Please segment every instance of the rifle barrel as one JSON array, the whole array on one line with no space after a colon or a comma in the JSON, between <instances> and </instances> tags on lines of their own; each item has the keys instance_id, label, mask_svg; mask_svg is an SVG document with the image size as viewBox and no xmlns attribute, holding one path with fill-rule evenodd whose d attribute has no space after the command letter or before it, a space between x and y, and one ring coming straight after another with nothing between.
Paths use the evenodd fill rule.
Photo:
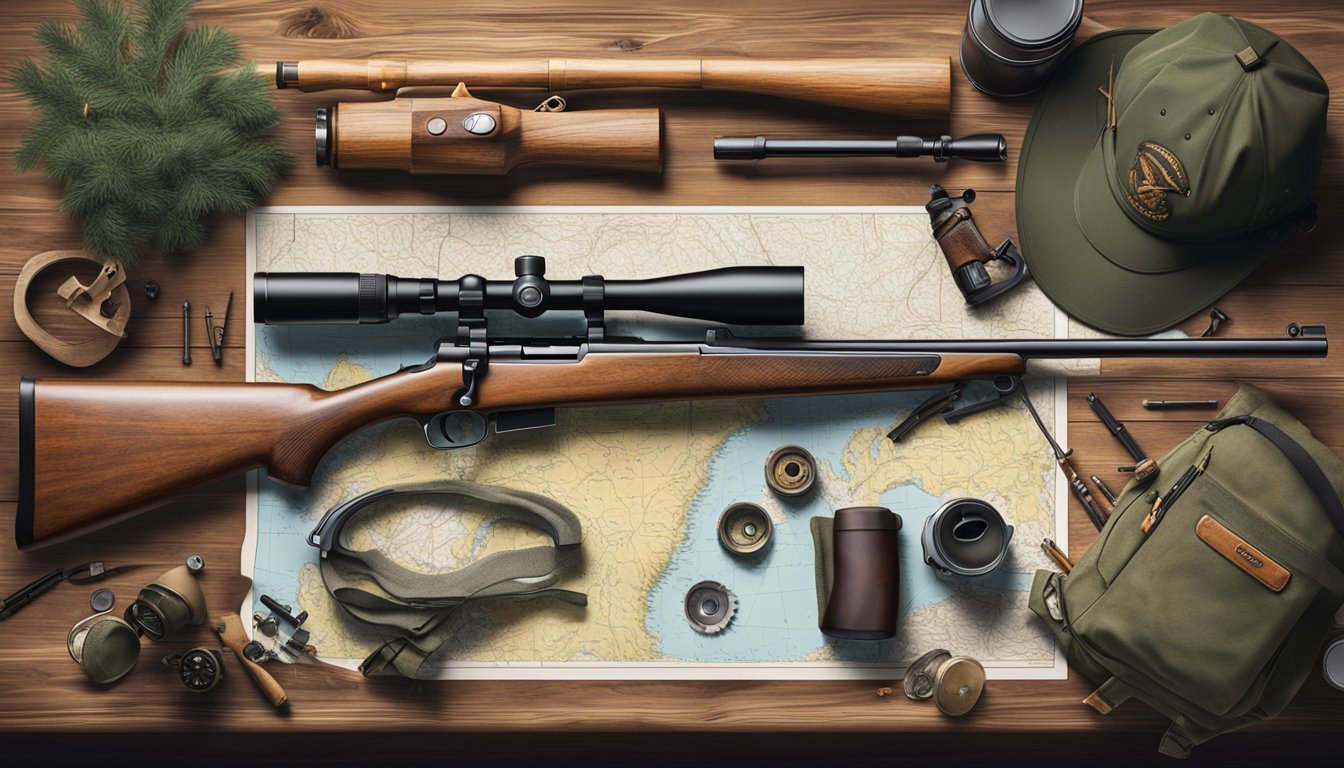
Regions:
<instances>
[{"instance_id":1,"label":"rifle barrel","mask_svg":"<svg viewBox=\"0 0 1344 768\"><path fill-rule=\"evenodd\" d=\"M838 352L1017 354L1027 359L1137 358L1187 357L1192 358L1250 358L1325 357L1329 348L1322 328L1307 333L1291 330L1302 326L1293 324L1286 338L1219 338L1209 337L1169 339L1113 339L923 340L891 341L799 342L795 341L744 339L711 332L708 342L711 346L752 350Z\"/></svg>"}]
</instances>

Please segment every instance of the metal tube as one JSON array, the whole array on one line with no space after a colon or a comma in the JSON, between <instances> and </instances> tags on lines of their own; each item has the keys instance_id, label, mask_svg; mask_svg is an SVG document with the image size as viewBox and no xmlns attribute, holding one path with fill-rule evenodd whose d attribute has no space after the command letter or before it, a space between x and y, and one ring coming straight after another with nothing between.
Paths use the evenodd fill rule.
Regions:
<instances>
[{"instance_id":1,"label":"metal tube","mask_svg":"<svg viewBox=\"0 0 1344 768\"><path fill-rule=\"evenodd\" d=\"M265 324L344 324L385 323L403 314L431 314L457 311L468 300L486 310L511 310L530 318L551 310L617 310L640 311L739 325L801 325L804 318L803 267L733 267L641 280L608 280L598 277L567 281L544 280L541 273L520 273L517 281L490 281L470 275L457 280L402 278L389 275L346 273L255 273L254 278L254 321Z\"/></svg>"},{"instance_id":2,"label":"metal tube","mask_svg":"<svg viewBox=\"0 0 1344 768\"><path fill-rule=\"evenodd\" d=\"M865 341L809 342L729 338L723 346L729 349L814 351L911 353L1016 354L1028 359L1069 359L1119 357L1142 358L1178 357L1206 358L1283 357L1324 357L1329 349L1324 335L1295 335L1291 330L1286 338L1238 338L1214 337L1175 339L1048 339Z\"/></svg>"},{"instance_id":3,"label":"metal tube","mask_svg":"<svg viewBox=\"0 0 1344 768\"><path fill-rule=\"evenodd\" d=\"M953 158L984 162L1004 162L1007 157L1007 141L1001 134L981 134L955 139L949 136L926 138L911 136L898 136L893 139L861 139L853 140L831 139L778 139L760 135L753 137L717 137L714 142L714 158L720 160L757 160L769 157L814 157L887 156L905 158L928 156L940 162Z\"/></svg>"}]
</instances>

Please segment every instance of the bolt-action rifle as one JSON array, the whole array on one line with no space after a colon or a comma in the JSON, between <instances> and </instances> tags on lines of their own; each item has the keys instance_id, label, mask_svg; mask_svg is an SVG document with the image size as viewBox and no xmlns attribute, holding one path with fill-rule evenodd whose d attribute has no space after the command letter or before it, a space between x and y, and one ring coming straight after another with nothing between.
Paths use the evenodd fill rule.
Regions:
<instances>
[{"instance_id":1,"label":"bolt-action rifle","mask_svg":"<svg viewBox=\"0 0 1344 768\"><path fill-rule=\"evenodd\" d=\"M723 330L711 330L701 342L655 342L606 336L603 317L606 310L638 310L740 325L802 323L802 268L732 268L640 281L609 281L594 276L578 281L546 281L540 257L523 257L516 262L516 281L488 281L472 274L455 281L352 274L257 274L254 287L255 321L266 323L320 322L379 323L409 313L457 312L458 329L425 363L345 389L328 392L306 384L260 383L225 384L23 379L20 385L20 493L15 536L21 549L51 543L145 510L204 482L261 467L275 480L303 488L321 459L338 442L369 425L400 417L417 419L432 447L455 448L475 444L490 434L554 425L556 408L677 400L796 396L929 388L963 380L1022 375L1026 359L1120 357L1321 357L1328 351L1323 328L1292 326L1286 339L815 341L743 339ZM552 309L579 310L587 317L587 334L567 339L495 339L488 334L485 311L508 309L530 318Z\"/></svg>"}]
</instances>

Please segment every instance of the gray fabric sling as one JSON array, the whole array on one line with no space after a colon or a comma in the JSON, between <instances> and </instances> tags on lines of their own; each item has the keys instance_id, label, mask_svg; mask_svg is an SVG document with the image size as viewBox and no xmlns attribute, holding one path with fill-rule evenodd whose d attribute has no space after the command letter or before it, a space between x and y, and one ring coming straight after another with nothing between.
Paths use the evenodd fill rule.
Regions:
<instances>
[{"instance_id":1,"label":"gray fabric sling","mask_svg":"<svg viewBox=\"0 0 1344 768\"><path fill-rule=\"evenodd\" d=\"M332 507L309 537L309 543L321 550L320 570L326 589L352 617L367 624L392 629L400 635L382 645L360 665L364 676L399 675L416 678L426 659L446 642L452 631L445 621L461 606L471 600L494 598L519 600L550 596L578 606L586 606L587 598L583 593L553 587L564 571L580 562L581 524L571 511L552 500L536 494L461 481L447 481L429 484L384 488ZM405 496L434 496L463 497L489 503L493 512L544 531L553 539L555 545L494 553L455 571L432 575L404 568L378 550L350 551L341 540L341 531L355 514L378 502Z\"/></svg>"}]
</instances>

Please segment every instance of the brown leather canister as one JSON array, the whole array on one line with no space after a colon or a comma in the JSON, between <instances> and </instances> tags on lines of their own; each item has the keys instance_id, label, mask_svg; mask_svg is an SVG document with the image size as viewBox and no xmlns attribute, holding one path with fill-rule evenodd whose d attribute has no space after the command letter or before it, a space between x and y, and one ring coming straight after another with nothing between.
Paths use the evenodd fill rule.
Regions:
<instances>
[{"instance_id":1,"label":"brown leather canister","mask_svg":"<svg viewBox=\"0 0 1344 768\"><path fill-rule=\"evenodd\" d=\"M823 634L842 639L879 640L893 637L896 632L899 609L899 532L903 523L899 515L884 507L853 507L836 510L832 529L831 563L833 575L825 612L820 623Z\"/></svg>"}]
</instances>

